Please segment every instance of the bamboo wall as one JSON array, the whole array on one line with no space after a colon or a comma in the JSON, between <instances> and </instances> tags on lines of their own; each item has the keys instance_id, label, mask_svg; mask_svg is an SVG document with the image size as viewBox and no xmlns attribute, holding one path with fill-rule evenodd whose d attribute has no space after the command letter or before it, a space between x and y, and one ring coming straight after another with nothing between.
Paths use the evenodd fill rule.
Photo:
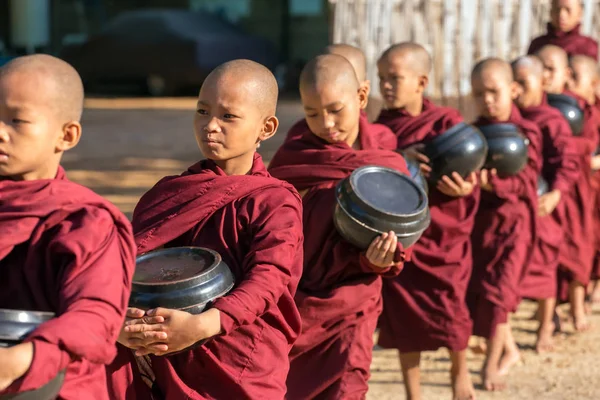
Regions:
<instances>
[{"instance_id":1,"label":"bamboo wall","mask_svg":"<svg viewBox=\"0 0 600 400\"><path fill-rule=\"evenodd\" d=\"M376 61L381 52L391 44L404 41L414 41L424 45L433 56L434 68L430 77L429 95L441 103L456 106L468 115L470 86L469 76L472 67L479 58L497 56L509 60L525 53L532 38L544 33L549 19L550 0L329 0L333 17L332 42L353 44L363 49L367 57L374 96L378 94L378 85ZM583 0L584 12L582 32L597 39L600 37L600 0Z\"/></svg>"}]
</instances>

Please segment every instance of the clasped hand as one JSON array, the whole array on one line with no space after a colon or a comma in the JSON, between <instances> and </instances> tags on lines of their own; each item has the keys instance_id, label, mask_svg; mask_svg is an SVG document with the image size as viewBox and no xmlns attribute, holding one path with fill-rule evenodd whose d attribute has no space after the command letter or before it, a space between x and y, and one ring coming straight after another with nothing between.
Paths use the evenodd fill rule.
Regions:
<instances>
[{"instance_id":1,"label":"clasped hand","mask_svg":"<svg viewBox=\"0 0 600 400\"><path fill-rule=\"evenodd\" d=\"M221 331L220 312L216 309L210 309L198 315L194 315L187 312L162 308L157 308L146 312L136 308L128 308L127 313L127 318L118 339L119 343L134 350L137 357L149 354L162 355L180 351L189 347L202 340L218 335Z\"/></svg>"}]
</instances>

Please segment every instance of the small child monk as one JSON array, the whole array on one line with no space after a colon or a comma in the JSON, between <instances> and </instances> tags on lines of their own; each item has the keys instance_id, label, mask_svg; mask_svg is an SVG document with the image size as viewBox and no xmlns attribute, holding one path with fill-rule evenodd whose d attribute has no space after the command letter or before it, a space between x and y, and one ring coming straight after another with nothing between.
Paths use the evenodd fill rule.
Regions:
<instances>
[{"instance_id":1,"label":"small child monk","mask_svg":"<svg viewBox=\"0 0 600 400\"><path fill-rule=\"evenodd\" d=\"M304 270L295 299L302 317L302 332L290 354L290 370L287 382L289 399L363 399L368 389L373 342L373 335L382 306L381 293L381 276L398 274L411 249L403 249L392 231L375 238L366 251L362 251L343 239L334 226L333 215L336 202L335 189L338 182L347 177L357 168L367 165L380 165L408 174L404 157L390 150L395 149L395 138L391 131L384 126L369 123L359 115L367 99L365 88L360 86L354 69L348 60L338 55L321 55L310 61L302 71L300 79L300 93L305 112L307 127L301 135L284 143L268 166L272 175L292 183L303 197L304 253Z\"/></svg>"},{"instance_id":2,"label":"small child monk","mask_svg":"<svg viewBox=\"0 0 600 400\"><path fill-rule=\"evenodd\" d=\"M150 358L152 389L162 399L231 399L254 398L282 399L286 391L285 380L289 369L288 354L300 331L300 317L293 298L302 272L302 241L301 199L292 186L269 175L261 158L256 151L258 144L272 137L279 127L275 114L278 90L275 78L266 67L249 60L234 60L221 65L211 72L201 87L194 119L194 130L197 143L205 159L193 165L181 175L165 177L142 197L133 214L133 223L138 254L162 247L199 246L211 249L219 253L235 277L235 286L228 294L214 301L209 309L197 315L161 308L145 311L132 309L119 341L140 355L153 354ZM109 382L114 398L149 399L149 391L137 382L137 365L128 362L125 353L111 369L113 373ZM206 338L205 343L190 350L180 351Z\"/></svg>"},{"instance_id":3,"label":"small child monk","mask_svg":"<svg viewBox=\"0 0 600 400\"><path fill-rule=\"evenodd\" d=\"M566 51L569 56L574 55L585 55L598 61L598 43L591 37L585 36L580 33L583 9L581 0L552 0L550 15L550 21L547 26L547 34L541 36L534 39L531 43L528 50L528 54L535 54L544 46L550 44L560 47Z\"/></svg>"},{"instance_id":4,"label":"small child monk","mask_svg":"<svg viewBox=\"0 0 600 400\"><path fill-rule=\"evenodd\" d=\"M566 52L557 46L546 45L537 54L543 62L548 77L545 89L547 93L566 94L576 99L584 112L584 128L581 136L573 137L571 150L577 158L580 170L579 179L574 182L574 186L562 200L565 212L563 228L565 236L559 251L559 274L558 298L562 301L569 301L571 305L571 313L576 331L584 331L590 328L585 309L585 292L591 276L594 253L593 191L590 180L591 170L591 155L595 149L594 144L597 140L598 119L596 110L588 102L592 98L589 93L590 88L582 88L580 84L577 89L579 94L566 89L574 89L573 78L577 79L569 66L569 60Z\"/></svg>"},{"instance_id":5,"label":"small child monk","mask_svg":"<svg viewBox=\"0 0 600 400\"><path fill-rule=\"evenodd\" d=\"M109 399L105 383L105 367L116 355L115 342L124 319L135 264L133 235L128 220L117 208L93 192L68 180L60 162L64 152L77 146L82 134L81 119L84 95L82 81L73 67L63 61L48 55L33 55L14 59L0 68L0 233L0 308L19 310L53 312L55 318L41 325L20 344L0 350L0 398L41 388L64 370L65 378L58 397L62 399Z\"/></svg>"},{"instance_id":6,"label":"small child monk","mask_svg":"<svg viewBox=\"0 0 600 400\"><path fill-rule=\"evenodd\" d=\"M600 112L594 88L598 85L597 63L589 57L579 55L570 57L569 63L572 74L572 78L568 84L568 89L585 102L586 120L583 135L580 139L583 151L588 150L583 154L582 179L587 180L586 185L578 186L587 203L584 207L585 219L591 215L592 220L587 222L586 240L590 241L592 246L592 269L589 277L597 280L600 276L594 266L598 252L598 243L600 220L598 213L598 200L600 181L600 177L596 171L600 168L600 155L594 155L600 143ZM587 286L594 286L582 282L586 287L578 288L577 300L581 297ZM589 198L588 189L591 193L592 200Z\"/></svg>"},{"instance_id":7,"label":"small child monk","mask_svg":"<svg viewBox=\"0 0 600 400\"><path fill-rule=\"evenodd\" d=\"M383 280L384 309L379 324L380 328L379 345L385 348L396 348L399 352L407 398L413 400L420 399L420 354L424 351L434 351L441 347L449 348L452 363L451 376L454 399L471 399L475 396L467 365L466 354L472 326L465 298L472 266L470 237L479 202L479 189L475 172L464 179L456 172L429 186L429 204L432 223L413 247L412 259L397 278ZM426 174L430 170L427 157L419 152L419 146L435 138L453 126L464 120L457 110L436 105L424 95L432 65L431 57L421 45L407 42L394 45L387 49L378 61L380 90L385 101L385 107L377 121L391 128L396 135L398 149L416 156Z\"/></svg>"},{"instance_id":8,"label":"small child monk","mask_svg":"<svg viewBox=\"0 0 600 400\"><path fill-rule=\"evenodd\" d=\"M563 226L566 222L561 200L572 190L573 184L579 177L579 167L578 158L569 150L572 142L572 134L569 124L559 111L548 104L544 88L544 65L537 56L524 56L513 61L512 65L514 77L520 89L516 102L523 117L533 122L540 128L542 135L542 153L543 159L542 176L549 185L549 192L539 197L536 228L537 238L532 256L527 266L526 273L521 283L520 293L522 297L538 300L539 305L538 318L540 324L537 333L536 350L540 353L553 350L553 335L557 327L553 321L556 306L558 258L560 246L564 239Z\"/></svg>"},{"instance_id":9,"label":"small child monk","mask_svg":"<svg viewBox=\"0 0 600 400\"><path fill-rule=\"evenodd\" d=\"M473 270L467 299L473 321L473 335L487 339L486 359L481 372L484 389L491 391L502 390L506 386L500 374L518 358L518 351L505 352L506 343L514 343L508 320L508 314L515 311L520 301L519 284L535 241L537 206L537 179L541 169L541 132L535 124L523 118L513 101L518 96L518 85L514 82L511 66L504 61L496 58L488 58L477 63L471 74L472 93L479 117L475 122L476 127L499 123L513 123L529 141L527 163L522 171L514 176L502 177L494 169L481 171L480 184L482 189L480 205L476 217L472 236L473 256Z\"/></svg>"},{"instance_id":10,"label":"small child monk","mask_svg":"<svg viewBox=\"0 0 600 400\"><path fill-rule=\"evenodd\" d=\"M357 76L361 89L367 94L367 100L361 109L361 117L369 120L366 109L367 109L370 92L370 82L367 78L366 71L367 71L366 58L362 50L354 46L346 44L333 44L328 46L323 50L323 54L332 54L341 56L347 59L353 67ZM306 119L301 119L289 130L286 139L287 140L300 135L307 129Z\"/></svg>"}]
</instances>

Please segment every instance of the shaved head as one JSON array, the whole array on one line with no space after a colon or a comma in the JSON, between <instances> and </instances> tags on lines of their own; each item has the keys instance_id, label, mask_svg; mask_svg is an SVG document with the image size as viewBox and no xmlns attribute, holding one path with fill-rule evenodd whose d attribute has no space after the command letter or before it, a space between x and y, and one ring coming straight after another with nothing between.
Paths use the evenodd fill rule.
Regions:
<instances>
[{"instance_id":1,"label":"shaved head","mask_svg":"<svg viewBox=\"0 0 600 400\"><path fill-rule=\"evenodd\" d=\"M362 50L354 46L346 44L332 44L325 48L324 54L329 54L338 55L343 57L347 59L353 67L356 73L357 77L360 83L367 80L367 65L366 58Z\"/></svg>"},{"instance_id":2,"label":"shaved head","mask_svg":"<svg viewBox=\"0 0 600 400\"><path fill-rule=\"evenodd\" d=\"M407 63L413 70L421 75L428 75L432 68L432 61L431 57L425 48L419 44L412 42L405 42L401 43L395 44L390 47L382 54L381 59L388 59L401 58L407 61Z\"/></svg>"},{"instance_id":3,"label":"shaved head","mask_svg":"<svg viewBox=\"0 0 600 400\"><path fill-rule=\"evenodd\" d=\"M544 66L540 58L531 54L526 56L522 56L514 60L511 64L513 71L513 75L516 76L518 71L522 69L526 69L529 73L541 79L543 75L544 70Z\"/></svg>"},{"instance_id":4,"label":"shaved head","mask_svg":"<svg viewBox=\"0 0 600 400\"><path fill-rule=\"evenodd\" d=\"M567 52L563 49L555 45L546 45L539 50L536 54L542 61L545 65L548 59L552 59L556 63L562 67L567 67L569 63L568 56Z\"/></svg>"},{"instance_id":5,"label":"shaved head","mask_svg":"<svg viewBox=\"0 0 600 400\"><path fill-rule=\"evenodd\" d=\"M544 86L545 91L549 93L559 94L563 92L569 79L569 73L568 56L565 50L555 45L546 45L539 50L536 54L540 59L544 66L545 81Z\"/></svg>"},{"instance_id":6,"label":"shaved head","mask_svg":"<svg viewBox=\"0 0 600 400\"><path fill-rule=\"evenodd\" d=\"M589 104L593 104L596 102L595 93L595 89L598 83L598 74L596 61L589 57L581 55L574 55L569 60L569 65L572 72L572 80L568 82L568 87L571 91L584 98Z\"/></svg>"},{"instance_id":7,"label":"shaved head","mask_svg":"<svg viewBox=\"0 0 600 400\"><path fill-rule=\"evenodd\" d=\"M569 58L569 65L572 69L579 68L583 72L590 75L597 75L597 64L595 60L587 56L581 55L575 55Z\"/></svg>"},{"instance_id":8,"label":"shaved head","mask_svg":"<svg viewBox=\"0 0 600 400\"><path fill-rule=\"evenodd\" d=\"M300 76L300 90L314 88L318 90L324 86L335 85L341 85L356 92L360 86L354 69L351 63L343 56L331 54L317 56L307 63Z\"/></svg>"},{"instance_id":9,"label":"shaved head","mask_svg":"<svg viewBox=\"0 0 600 400\"><path fill-rule=\"evenodd\" d=\"M252 102L259 107L264 116L268 116L275 115L276 111L278 96L278 85L276 79L270 70L264 66L256 62L245 59L239 59L224 63L213 70L207 77L203 85L220 84L225 86L230 85L236 85L244 87L252 97Z\"/></svg>"},{"instance_id":10,"label":"shaved head","mask_svg":"<svg viewBox=\"0 0 600 400\"><path fill-rule=\"evenodd\" d=\"M0 79L17 74L27 77L34 77L39 80L40 84L39 89L45 91L44 95L49 96L58 118L66 121L80 121L83 109L84 97L84 92L82 80L76 70L69 64L64 61L52 56L43 54L38 54L27 56L19 57L9 62L0 68Z\"/></svg>"},{"instance_id":11,"label":"shaved head","mask_svg":"<svg viewBox=\"0 0 600 400\"><path fill-rule=\"evenodd\" d=\"M499 58L488 58L478 62L473 68L471 76L471 80L480 79L488 72L492 72L497 74L508 84L513 82L513 74L511 66L505 61Z\"/></svg>"}]
</instances>

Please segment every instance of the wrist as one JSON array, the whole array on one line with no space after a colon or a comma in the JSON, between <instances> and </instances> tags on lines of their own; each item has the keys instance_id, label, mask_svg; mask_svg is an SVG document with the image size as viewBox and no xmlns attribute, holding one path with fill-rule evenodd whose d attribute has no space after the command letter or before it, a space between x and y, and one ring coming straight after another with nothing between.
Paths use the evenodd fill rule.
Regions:
<instances>
[{"instance_id":1,"label":"wrist","mask_svg":"<svg viewBox=\"0 0 600 400\"><path fill-rule=\"evenodd\" d=\"M198 341L212 337L217 335L221 333L221 324L220 311L215 308L211 308L195 316L197 323L197 330L198 334L196 339Z\"/></svg>"},{"instance_id":2,"label":"wrist","mask_svg":"<svg viewBox=\"0 0 600 400\"><path fill-rule=\"evenodd\" d=\"M34 350L34 346L32 342L25 342L7 349L7 358L12 364L11 374L12 374L11 378L13 381L18 379L25 375L30 368L33 361Z\"/></svg>"}]
</instances>

